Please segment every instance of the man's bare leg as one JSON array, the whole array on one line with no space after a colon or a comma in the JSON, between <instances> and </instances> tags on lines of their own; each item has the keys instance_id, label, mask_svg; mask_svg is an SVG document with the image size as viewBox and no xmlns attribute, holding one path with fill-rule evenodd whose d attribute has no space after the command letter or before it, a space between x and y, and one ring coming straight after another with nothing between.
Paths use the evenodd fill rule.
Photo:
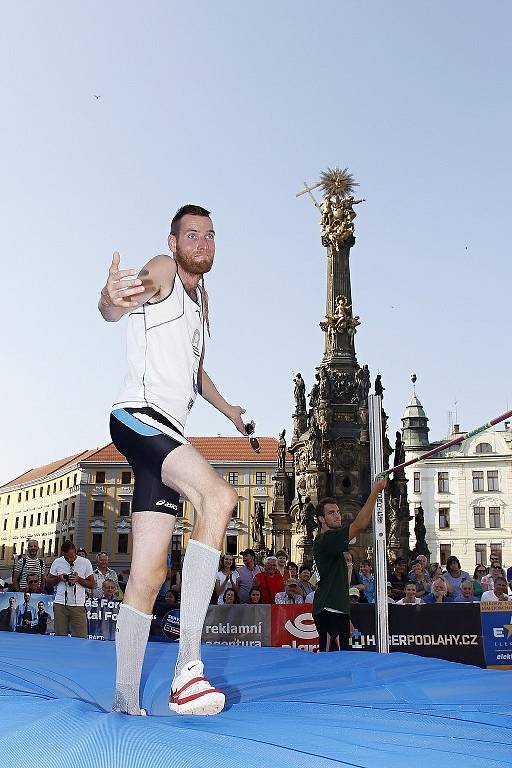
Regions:
<instances>
[{"instance_id":1,"label":"man's bare leg","mask_svg":"<svg viewBox=\"0 0 512 768\"><path fill-rule=\"evenodd\" d=\"M192 537L188 543L183 565L180 617L180 643L172 691L171 708L180 713L195 714L214 714L223 708L224 696L205 681L194 684L189 679L202 681L203 668L200 659L200 648L202 629L213 589L218 568L220 551L226 529L238 500L238 495L235 489L223 480L192 446L186 445L178 448L168 455L162 467L162 479L165 484L173 488L190 501L195 508L195 519ZM183 697L191 700L182 705L175 693L183 689Z\"/></svg>"},{"instance_id":2,"label":"man's bare leg","mask_svg":"<svg viewBox=\"0 0 512 768\"><path fill-rule=\"evenodd\" d=\"M166 576L168 547L174 527L175 517L161 512L148 511L132 513L133 552L130 575L121 607L118 616L116 631L116 649L117 663L116 686L113 710L135 715L141 714L139 703L140 680L144 657L152 616L152 610L158 591Z\"/></svg>"}]
</instances>

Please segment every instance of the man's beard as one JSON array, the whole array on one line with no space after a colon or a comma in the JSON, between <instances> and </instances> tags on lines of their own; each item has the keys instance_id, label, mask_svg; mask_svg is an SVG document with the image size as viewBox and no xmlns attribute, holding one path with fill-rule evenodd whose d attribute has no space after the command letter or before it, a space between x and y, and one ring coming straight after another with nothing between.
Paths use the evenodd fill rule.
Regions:
<instances>
[{"instance_id":1,"label":"man's beard","mask_svg":"<svg viewBox=\"0 0 512 768\"><path fill-rule=\"evenodd\" d=\"M174 255L177 263L183 270L190 274L197 275L202 275L210 271L213 265L213 257L208 254L205 254L201 257L191 257L184 255L178 246Z\"/></svg>"}]
</instances>

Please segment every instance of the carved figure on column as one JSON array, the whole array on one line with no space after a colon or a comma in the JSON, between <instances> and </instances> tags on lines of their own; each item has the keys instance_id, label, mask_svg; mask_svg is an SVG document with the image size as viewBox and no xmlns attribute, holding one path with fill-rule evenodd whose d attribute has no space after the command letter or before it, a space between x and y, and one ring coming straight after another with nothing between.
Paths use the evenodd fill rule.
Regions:
<instances>
[{"instance_id":1,"label":"carved figure on column","mask_svg":"<svg viewBox=\"0 0 512 768\"><path fill-rule=\"evenodd\" d=\"M326 248L331 244L330 235L333 223L332 218L332 207L330 198L326 195L321 205L322 218L321 219L321 237L322 243Z\"/></svg>"},{"instance_id":2,"label":"carved figure on column","mask_svg":"<svg viewBox=\"0 0 512 768\"><path fill-rule=\"evenodd\" d=\"M309 404L310 408L315 408L317 405L319 400L320 386L320 374L317 372L315 375L316 382L313 386L311 391L308 396L309 398Z\"/></svg>"},{"instance_id":3,"label":"carved figure on column","mask_svg":"<svg viewBox=\"0 0 512 768\"><path fill-rule=\"evenodd\" d=\"M416 557L421 554L430 559L430 551L428 548L426 541L426 528L424 522L424 511L421 506L416 509L415 523L414 528L416 541L416 545L413 551L414 556Z\"/></svg>"},{"instance_id":4,"label":"carved figure on column","mask_svg":"<svg viewBox=\"0 0 512 768\"><path fill-rule=\"evenodd\" d=\"M332 384L328 370L323 366L321 366L319 374L320 374L319 383L319 394L320 400L331 402L332 398Z\"/></svg>"},{"instance_id":5,"label":"carved figure on column","mask_svg":"<svg viewBox=\"0 0 512 768\"><path fill-rule=\"evenodd\" d=\"M316 513L314 505L312 504L310 496L306 496L301 513L300 530L304 531L307 540L312 540L314 532L317 528Z\"/></svg>"},{"instance_id":6,"label":"carved figure on column","mask_svg":"<svg viewBox=\"0 0 512 768\"><path fill-rule=\"evenodd\" d=\"M262 548L265 546L264 533L264 509L263 504L260 502L255 505L252 523L252 534L253 542L256 548Z\"/></svg>"},{"instance_id":7,"label":"carved figure on column","mask_svg":"<svg viewBox=\"0 0 512 768\"><path fill-rule=\"evenodd\" d=\"M371 386L371 381L369 369L367 363L357 370L355 376L357 388L358 401L366 404Z\"/></svg>"},{"instance_id":8,"label":"carved figure on column","mask_svg":"<svg viewBox=\"0 0 512 768\"><path fill-rule=\"evenodd\" d=\"M305 383L300 373L298 373L294 379L294 388L295 410L298 414L306 412L305 387Z\"/></svg>"},{"instance_id":9,"label":"carved figure on column","mask_svg":"<svg viewBox=\"0 0 512 768\"><path fill-rule=\"evenodd\" d=\"M389 518L388 541L388 548L395 549L400 546L400 533L401 523L399 511L400 502L399 498L391 496L389 502Z\"/></svg>"},{"instance_id":10,"label":"carved figure on column","mask_svg":"<svg viewBox=\"0 0 512 768\"><path fill-rule=\"evenodd\" d=\"M322 463L321 462L321 444L322 440L320 428L318 422L315 420L312 425L310 432L310 439L311 459L318 464Z\"/></svg>"},{"instance_id":11,"label":"carved figure on column","mask_svg":"<svg viewBox=\"0 0 512 768\"><path fill-rule=\"evenodd\" d=\"M378 374L375 380L374 386L375 394L380 395L383 399L383 393L385 389L382 384L381 380L381 376L382 375Z\"/></svg>"},{"instance_id":12,"label":"carved figure on column","mask_svg":"<svg viewBox=\"0 0 512 768\"><path fill-rule=\"evenodd\" d=\"M327 407L321 406L318 410L318 423L320 431L323 435L330 429L332 421L332 408L328 406Z\"/></svg>"},{"instance_id":13,"label":"carved figure on column","mask_svg":"<svg viewBox=\"0 0 512 768\"><path fill-rule=\"evenodd\" d=\"M396 436L394 452L393 466L397 466L400 464L405 462L405 454L404 445L402 440L400 431L396 431Z\"/></svg>"},{"instance_id":14,"label":"carved figure on column","mask_svg":"<svg viewBox=\"0 0 512 768\"><path fill-rule=\"evenodd\" d=\"M278 472L285 472L285 465L287 445L285 438L286 430L285 428L279 436L278 449L277 447L278 460L277 462Z\"/></svg>"}]
</instances>

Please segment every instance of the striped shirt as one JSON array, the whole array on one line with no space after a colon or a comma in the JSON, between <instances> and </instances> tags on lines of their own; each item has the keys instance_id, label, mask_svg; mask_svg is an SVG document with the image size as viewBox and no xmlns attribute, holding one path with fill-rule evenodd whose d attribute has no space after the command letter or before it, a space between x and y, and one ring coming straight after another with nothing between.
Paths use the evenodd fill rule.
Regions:
<instances>
[{"instance_id":1,"label":"striped shirt","mask_svg":"<svg viewBox=\"0 0 512 768\"><path fill-rule=\"evenodd\" d=\"M21 591L27 587L27 579L28 575L36 575L41 580L44 576L46 571L43 559L37 558L32 558L28 556L20 556L16 562L14 571L18 574L21 574L19 584Z\"/></svg>"}]
</instances>

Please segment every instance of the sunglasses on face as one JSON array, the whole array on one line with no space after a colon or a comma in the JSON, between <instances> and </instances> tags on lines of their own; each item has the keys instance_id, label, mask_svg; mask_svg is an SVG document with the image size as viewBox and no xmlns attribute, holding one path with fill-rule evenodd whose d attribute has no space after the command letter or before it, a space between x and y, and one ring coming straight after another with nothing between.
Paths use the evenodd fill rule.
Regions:
<instances>
[{"instance_id":1,"label":"sunglasses on face","mask_svg":"<svg viewBox=\"0 0 512 768\"><path fill-rule=\"evenodd\" d=\"M259 442L257 438L253 436L255 430L255 426L253 422L251 422L244 425L245 432L249 438L249 440L251 447L256 453L260 453L261 448Z\"/></svg>"}]
</instances>

